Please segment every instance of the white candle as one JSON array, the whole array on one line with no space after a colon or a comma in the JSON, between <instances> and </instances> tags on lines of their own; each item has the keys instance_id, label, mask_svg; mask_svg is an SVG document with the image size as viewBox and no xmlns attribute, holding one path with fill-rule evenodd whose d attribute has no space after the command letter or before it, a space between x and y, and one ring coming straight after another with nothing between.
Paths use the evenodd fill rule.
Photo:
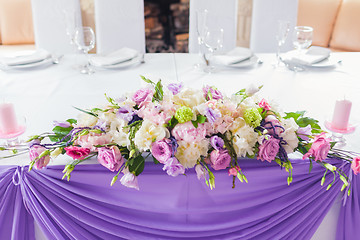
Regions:
<instances>
[{"instance_id":1,"label":"white candle","mask_svg":"<svg viewBox=\"0 0 360 240\"><path fill-rule=\"evenodd\" d=\"M334 114L333 112L332 126L337 129L347 129L348 125L352 102L348 100L343 99L345 100L337 100L335 105Z\"/></svg>"},{"instance_id":2,"label":"white candle","mask_svg":"<svg viewBox=\"0 0 360 240\"><path fill-rule=\"evenodd\" d=\"M16 132L18 127L17 121L15 113L13 104L11 103L0 103L0 129L2 132L3 133L7 134Z\"/></svg>"}]
</instances>

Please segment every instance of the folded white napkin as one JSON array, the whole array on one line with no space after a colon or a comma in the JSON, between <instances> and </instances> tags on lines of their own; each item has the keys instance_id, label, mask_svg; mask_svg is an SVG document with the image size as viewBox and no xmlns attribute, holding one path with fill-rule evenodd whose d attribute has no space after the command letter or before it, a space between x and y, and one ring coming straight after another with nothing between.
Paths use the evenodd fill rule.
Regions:
<instances>
[{"instance_id":1,"label":"folded white napkin","mask_svg":"<svg viewBox=\"0 0 360 240\"><path fill-rule=\"evenodd\" d=\"M14 56L15 57L0 57L0 63L4 64L8 66L12 66L29 64L39 62L51 57L51 54L45 50L41 49L40 49L30 54Z\"/></svg>"},{"instance_id":2,"label":"folded white napkin","mask_svg":"<svg viewBox=\"0 0 360 240\"><path fill-rule=\"evenodd\" d=\"M223 55L215 55L213 58L214 62L224 65L230 65L235 64L250 58L253 54L251 50L247 48L237 47L228 52Z\"/></svg>"},{"instance_id":3,"label":"folded white napkin","mask_svg":"<svg viewBox=\"0 0 360 240\"><path fill-rule=\"evenodd\" d=\"M295 63L298 63L304 65L309 65L309 66L322 61L326 59L330 56L331 51L330 49L316 46L311 46L308 50L304 52L299 54L300 53L296 50L291 51L287 53L285 58Z\"/></svg>"},{"instance_id":4,"label":"folded white napkin","mask_svg":"<svg viewBox=\"0 0 360 240\"><path fill-rule=\"evenodd\" d=\"M113 65L128 61L138 56L139 53L135 50L130 48L122 48L120 49L104 56L98 55L100 56L95 56L90 59L90 63L95 66L102 66Z\"/></svg>"}]
</instances>

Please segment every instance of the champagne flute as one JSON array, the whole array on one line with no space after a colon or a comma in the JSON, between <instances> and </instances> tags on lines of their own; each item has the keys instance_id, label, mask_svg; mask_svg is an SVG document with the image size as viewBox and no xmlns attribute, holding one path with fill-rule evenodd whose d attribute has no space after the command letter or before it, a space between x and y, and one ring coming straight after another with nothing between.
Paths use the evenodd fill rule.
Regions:
<instances>
[{"instance_id":1,"label":"champagne flute","mask_svg":"<svg viewBox=\"0 0 360 240\"><path fill-rule=\"evenodd\" d=\"M198 52L201 57L202 55L203 51L204 53L203 45L203 41L206 31L207 27L206 26L206 20L208 12L206 9L202 11L196 11L196 29L198 44ZM201 66L201 65L202 64L198 63L193 66L197 68Z\"/></svg>"},{"instance_id":2,"label":"champagne flute","mask_svg":"<svg viewBox=\"0 0 360 240\"><path fill-rule=\"evenodd\" d=\"M87 60L86 64L82 67L80 72L86 74L90 74L94 73L94 71L91 66L89 62L89 56L88 52L95 47L95 36L94 32L91 27L82 27L77 29L75 32L74 40L79 50L83 52L86 56Z\"/></svg>"},{"instance_id":3,"label":"champagne flute","mask_svg":"<svg viewBox=\"0 0 360 240\"><path fill-rule=\"evenodd\" d=\"M313 28L308 26L296 26L294 30L293 39L293 44L296 49L297 49L299 54L301 54L302 53L304 49L306 49L310 47L312 43L313 33Z\"/></svg>"},{"instance_id":4,"label":"champagne flute","mask_svg":"<svg viewBox=\"0 0 360 240\"><path fill-rule=\"evenodd\" d=\"M203 41L203 43L208 52L203 54L203 55L206 65L204 69L205 72L210 73L214 72L217 69L211 63L211 59L214 53L223 47L223 38L224 32L222 28L208 28L206 32Z\"/></svg>"},{"instance_id":5,"label":"champagne flute","mask_svg":"<svg viewBox=\"0 0 360 240\"><path fill-rule=\"evenodd\" d=\"M276 36L277 44L277 50L276 55L277 61L276 66L279 66L281 61L280 54L281 48L284 44L287 38L290 28L290 22L288 21L282 20L278 20L277 25L277 32Z\"/></svg>"}]
</instances>

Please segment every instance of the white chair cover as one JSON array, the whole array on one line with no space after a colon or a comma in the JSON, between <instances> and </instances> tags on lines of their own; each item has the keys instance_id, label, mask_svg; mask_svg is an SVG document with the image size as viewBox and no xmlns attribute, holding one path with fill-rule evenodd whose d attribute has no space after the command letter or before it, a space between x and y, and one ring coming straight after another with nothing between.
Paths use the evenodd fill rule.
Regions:
<instances>
[{"instance_id":1,"label":"white chair cover","mask_svg":"<svg viewBox=\"0 0 360 240\"><path fill-rule=\"evenodd\" d=\"M209 23L214 26L208 26L213 28L216 25L224 29L224 39L223 48L218 52L226 52L231 50L236 47L237 21L237 0L190 0L189 25L189 53L199 53L199 48L196 27L196 11L208 10L209 14L217 16L217 21Z\"/></svg>"},{"instance_id":2,"label":"white chair cover","mask_svg":"<svg viewBox=\"0 0 360 240\"><path fill-rule=\"evenodd\" d=\"M145 53L145 37L144 14L144 4L143 0L94 0L95 12L95 17L97 48L97 53L104 54L117 50L123 47L133 48L141 53Z\"/></svg>"},{"instance_id":3,"label":"white chair cover","mask_svg":"<svg viewBox=\"0 0 360 240\"><path fill-rule=\"evenodd\" d=\"M290 22L290 31L287 39L285 43L282 48L283 51L287 51L293 49L292 42L291 40L294 27L296 26L297 16L298 0L253 0L252 20L251 27L250 46L251 50L257 53L276 52L277 46L276 38L277 28L277 20L286 20Z\"/></svg>"},{"instance_id":4,"label":"white chair cover","mask_svg":"<svg viewBox=\"0 0 360 240\"><path fill-rule=\"evenodd\" d=\"M75 47L71 43L71 37L66 33L68 19L66 17L66 13L74 16L72 23L75 26L71 27L74 29L77 27L82 26L80 5L79 0L31 0L34 29L35 44L38 49L41 48L55 54L74 53Z\"/></svg>"}]
</instances>

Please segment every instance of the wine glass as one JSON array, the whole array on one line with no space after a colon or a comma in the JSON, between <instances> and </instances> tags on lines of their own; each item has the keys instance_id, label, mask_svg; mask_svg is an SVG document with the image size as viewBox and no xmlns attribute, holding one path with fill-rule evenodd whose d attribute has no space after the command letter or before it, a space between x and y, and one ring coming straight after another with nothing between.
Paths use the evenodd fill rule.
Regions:
<instances>
[{"instance_id":1,"label":"wine glass","mask_svg":"<svg viewBox=\"0 0 360 240\"><path fill-rule=\"evenodd\" d=\"M75 11L73 10L64 9L63 12L65 27L65 32L67 36L68 36L70 41L69 43L72 45L74 44L74 40L75 32L78 26L77 25L77 15Z\"/></svg>"},{"instance_id":2,"label":"wine glass","mask_svg":"<svg viewBox=\"0 0 360 240\"><path fill-rule=\"evenodd\" d=\"M207 27L206 26L206 20L208 13L208 12L206 9L202 11L196 11L196 29L198 44L199 49L198 50L199 55L202 56L203 52L204 52L203 45L203 41L206 31ZM201 65L202 64L198 63L193 66L197 68L201 66Z\"/></svg>"},{"instance_id":3,"label":"wine glass","mask_svg":"<svg viewBox=\"0 0 360 240\"><path fill-rule=\"evenodd\" d=\"M277 61L276 66L279 66L281 61L280 54L281 47L283 46L287 38L290 28L290 22L288 21L282 20L278 20L277 25L277 31L276 35L277 45L277 50L276 55Z\"/></svg>"},{"instance_id":4,"label":"wine glass","mask_svg":"<svg viewBox=\"0 0 360 240\"><path fill-rule=\"evenodd\" d=\"M296 26L294 30L293 39L293 44L296 49L297 49L299 54L301 54L303 50L308 48L310 47L312 43L313 33L313 28L308 26Z\"/></svg>"},{"instance_id":5,"label":"wine glass","mask_svg":"<svg viewBox=\"0 0 360 240\"><path fill-rule=\"evenodd\" d=\"M88 52L95 47L95 36L94 32L91 27L82 27L76 29L74 37L74 40L79 50L83 52L86 56L87 60L86 65L82 66L81 71L79 72L86 74L90 74L94 73L94 71L91 67L90 63L89 62L89 56Z\"/></svg>"},{"instance_id":6,"label":"wine glass","mask_svg":"<svg viewBox=\"0 0 360 240\"><path fill-rule=\"evenodd\" d=\"M205 72L210 73L215 71L217 69L211 63L211 59L214 53L220 49L222 48L223 44L224 30L221 28L210 28L208 29L207 29L203 40L203 44L206 49L207 49L207 53L204 53L203 55L206 65L204 69Z\"/></svg>"}]
</instances>

